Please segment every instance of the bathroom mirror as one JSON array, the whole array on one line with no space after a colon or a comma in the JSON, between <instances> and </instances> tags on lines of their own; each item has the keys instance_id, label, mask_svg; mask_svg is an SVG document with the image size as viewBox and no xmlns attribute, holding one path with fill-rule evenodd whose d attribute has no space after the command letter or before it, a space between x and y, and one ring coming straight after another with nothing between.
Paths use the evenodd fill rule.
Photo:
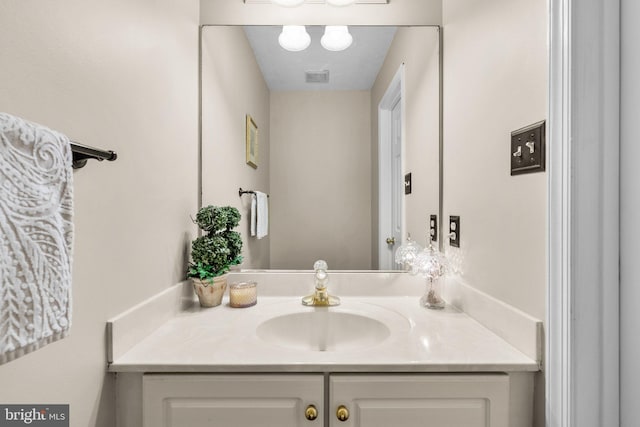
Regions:
<instances>
[{"instance_id":1,"label":"bathroom mirror","mask_svg":"<svg viewBox=\"0 0 640 427\"><path fill-rule=\"evenodd\" d=\"M201 95L202 108L201 191L203 205L236 205L243 215L240 228L244 241L244 269L310 269L316 259L325 259L333 270L394 269L393 252L408 233L421 244L425 245L430 215L439 215L440 185L440 95L439 34L437 26L348 26L353 42L344 51L330 51L321 46L325 26L306 26L310 42L305 50L294 52L283 49L278 43L283 26L204 26L202 30ZM239 195L239 187L269 193L269 234L261 240L250 236L251 194ZM247 165L246 131L247 115L257 128L256 160Z\"/></svg>"}]
</instances>

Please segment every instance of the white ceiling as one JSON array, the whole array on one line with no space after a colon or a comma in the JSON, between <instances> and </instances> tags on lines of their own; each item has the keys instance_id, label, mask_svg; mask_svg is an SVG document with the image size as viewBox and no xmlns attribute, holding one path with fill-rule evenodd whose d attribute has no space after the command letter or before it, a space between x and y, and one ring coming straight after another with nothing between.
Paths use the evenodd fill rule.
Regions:
<instances>
[{"instance_id":1,"label":"white ceiling","mask_svg":"<svg viewBox=\"0 0 640 427\"><path fill-rule=\"evenodd\" d=\"M278 37L282 29L282 26L244 26L245 33L254 52L259 66L270 90L277 91L322 90L370 90L383 63L396 31L396 27L388 26L350 26L349 30L353 37L353 44L346 50L339 52L331 52L324 49L319 43L324 31L324 26L307 26L307 31L311 37L311 45L303 52L288 52L278 45ZM329 83L305 83L305 72L330 70Z\"/></svg>"}]
</instances>

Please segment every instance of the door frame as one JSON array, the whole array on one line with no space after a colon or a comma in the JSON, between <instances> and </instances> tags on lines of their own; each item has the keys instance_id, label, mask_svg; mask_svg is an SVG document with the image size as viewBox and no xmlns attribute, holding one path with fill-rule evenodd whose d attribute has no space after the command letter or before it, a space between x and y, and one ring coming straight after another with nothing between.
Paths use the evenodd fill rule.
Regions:
<instances>
[{"instance_id":1,"label":"door frame","mask_svg":"<svg viewBox=\"0 0 640 427\"><path fill-rule=\"evenodd\" d=\"M619 387L619 190L620 4L618 0L549 0L550 12L549 30L550 52L548 183L549 211L546 359L546 427L618 426L620 420Z\"/></svg>"},{"instance_id":2,"label":"door frame","mask_svg":"<svg viewBox=\"0 0 640 427\"><path fill-rule=\"evenodd\" d=\"M405 86L404 82L405 68L404 63L402 63L389 84L378 106L378 219L378 266L382 269L394 269L393 255L389 255L384 238L392 231L392 221L390 213L391 199L391 192L392 172L389 166L391 151L392 108L399 100L401 109L401 149L402 153L401 170L404 170L405 134ZM401 235L405 234L405 206L403 198L400 208L400 215L402 219L402 226Z\"/></svg>"}]
</instances>

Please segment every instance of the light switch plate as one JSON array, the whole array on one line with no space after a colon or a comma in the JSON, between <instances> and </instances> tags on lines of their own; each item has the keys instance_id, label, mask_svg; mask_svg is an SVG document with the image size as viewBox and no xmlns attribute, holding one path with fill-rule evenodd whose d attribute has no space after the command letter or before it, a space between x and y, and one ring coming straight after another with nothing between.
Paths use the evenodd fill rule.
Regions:
<instances>
[{"instance_id":1,"label":"light switch plate","mask_svg":"<svg viewBox=\"0 0 640 427\"><path fill-rule=\"evenodd\" d=\"M541 172L545 171L545 152L546 148L545 133L545 121L542 121L515 131L511 133L510 155L511 175L517 175L536 172Z\"/></svg>"},{"instance_id":2,"label":"light switch plate","mask_svg":"<svg viewBox=\"0 0 640 427\"><path fill-rule=\"evenodd\" d=\"M407 173L404 177L404 195L411 194L412 190L412 177L411 173Z\"/></svg>"}]
</instances>

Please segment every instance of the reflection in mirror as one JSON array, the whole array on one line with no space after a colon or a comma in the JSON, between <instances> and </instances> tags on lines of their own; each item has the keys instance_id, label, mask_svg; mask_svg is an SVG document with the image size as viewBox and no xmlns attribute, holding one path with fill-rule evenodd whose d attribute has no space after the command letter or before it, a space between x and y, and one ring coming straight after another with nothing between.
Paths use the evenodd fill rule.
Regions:
<instances>
[{"instance_id":1,"label":"reflection in mirror","mask_svg":"<svg viewBox=\"0 0 640 427\"><path fill-rule=\"evenodd\" d=\"M207 26L202 29L202 147L201 187L203 204L229 205L237 207L244 216L239 228L244 240L244 269L310 269L316 259L325 259L332 270L394 269L393 252L409 232L415 240L424 246L430 215L439 213L439 43L437 27L348 27L354 42L345 50L336 52L324 49L320 43L325 27L312 26L305 28L312 40L308 48L298 52L285 51L277 42L283 27L269 26ZM238 196L238 187L269 193L269 233L262 240L250 236L251 194ZM246 115L250 115L257 128L257 142L253 168L246 161ZM411 194L404 194L404 176L411 173Z\"/></svg>"}]
</instances>

